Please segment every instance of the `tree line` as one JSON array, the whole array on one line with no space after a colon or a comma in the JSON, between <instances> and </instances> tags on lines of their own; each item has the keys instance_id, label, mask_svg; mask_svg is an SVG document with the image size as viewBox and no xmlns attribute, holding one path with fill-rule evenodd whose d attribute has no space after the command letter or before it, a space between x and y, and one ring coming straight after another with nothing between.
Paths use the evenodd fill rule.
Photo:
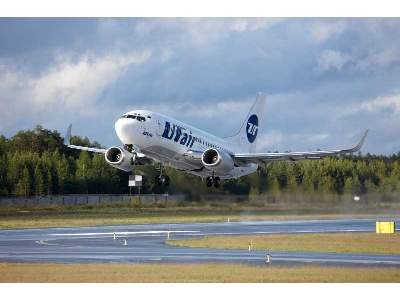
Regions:
<instances>
[{"instance_id":1,"label":"tree line","mask_svg":"<svg viewBox=\"0 0 400 300\"><path fill-rule=\"evenodd\" d=\"M154 179L158 172L155 166L138 166L134 173L144 175L143 193L183 193L194 199L200 195L217 193L230 194L251 195L289 193L334 193L338 194L387 193L395 192L400 190L400 153L391 156L359 155L308 161L290 162L276 162L260 167L256 173L234 180L224 181L220 189L209 188L197 177L170 168L166 170L171 180L171 185L167 187L160 187L155 184ZM51 131L39 126L32 130L20 131L8 139L0 134L0 195L30 196L35 195L67 194L128 193L129 189L127 185L129 174L109 166L105 161L103 155L70 149L64 146L62 136L56 131ZM72 136L71 143L79 145L93 147L102 147L99 143L77 136Z\"/></svg>"}]
</instances>

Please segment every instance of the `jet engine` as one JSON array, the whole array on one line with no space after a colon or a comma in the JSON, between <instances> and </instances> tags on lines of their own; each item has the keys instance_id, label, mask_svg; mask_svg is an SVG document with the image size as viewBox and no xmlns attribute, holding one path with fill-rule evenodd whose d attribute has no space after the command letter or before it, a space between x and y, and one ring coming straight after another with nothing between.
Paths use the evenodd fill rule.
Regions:
<instances>
[{"instance_id":1,"label":"jet engine","mask_svg":"<svg viewBox=\"0 0 400 300\"><path fill-rule=\"evenodd\" d=\"M105 159L107 163L116 168L120 169L124 171L129 172L132 170L132 163L133 163L135 159L135 155L128 151L122 148L113 146L107 149L105 153Z\"/></svg>"},{"instance_id":2,"label":"jet engine","mask_svg":"<svg viewBox=\"0 0 400 300\"><path fill-rule=\"evenodd\" d=\"M210 149L205 150L202 156L202 162L205 167L210 170L213 171L218 174L222 174L227 173L232 170L234 169L234 162L232 158L229 154L222 150L219 150L210 148Z\"/></svg>"}]
</instances>

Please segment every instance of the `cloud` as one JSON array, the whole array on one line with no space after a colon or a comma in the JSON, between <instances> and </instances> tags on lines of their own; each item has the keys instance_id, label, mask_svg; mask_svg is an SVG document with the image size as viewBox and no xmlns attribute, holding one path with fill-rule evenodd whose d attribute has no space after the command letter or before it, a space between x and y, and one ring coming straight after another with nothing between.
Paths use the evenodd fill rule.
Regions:
<instances>
[{"instance_id":1,"label":"cloud","mask_svg":"<svg viewBox=\"0 0 400 300\"><path fill-rule=\"evenodd\" d=\"M397 117L400 115L400 94L393 94L395 95L390 95L375 97L377 98L367 100L355 105L352 105L345 110L342 115L344 116L357 114L363 112L378 114L382 112L388 113Z\"/></svg>"},{"instance_id":2,"label":"cloud","mask_svg":"<svg viewBox=\"0 0 400 300\"><path fill-rule=\"evenodd\" d=\"M369 152L378 153L398 153L400 148L400 142L398 133L400 130L400 95L398 92L369 99L363 99L348 105L343 108L342 112L337 115L338 122L348 124L352 124L357 127L365 129L370 128L370 133L368 137L366 147Z\"/></svg>"},{"instance_id":3,"label":"cloud","mask_svg":"<svg viewBox=\"0 0 400 300\"><path fill-rule=\"evenodd\" d=\"M28 116L39 124L44 119L53 121L68 112L81 117L98 115L100 101L103 93L121 76L128 67L135 66L143 63L149 59L150 55L149 50L140 53L118 54L112 54L102 57L94 57L88 54L83 55L75 60L66 54L58 57L56 64L45 70L38 76L6 64L0 64L0 93L1 97L0 106L0 117L4 123L12 126L21 120L15 116Z\"/></svg>"},{"instance_id":4,"label":"cloud","mask_svg":"<svg viewBox=\"0 0 400 300\"><path fill-rule=\"evenodd\" d=\"M324 19L323 21L320 20L315 22L314 26L311 27L311 36L314 42L318 43L322 43L326 41L334 36L337 36L344 32L347 26L347 22L344 20L329 21Z\"/></svg>"},{"instance_id":5,"label":"cloud","mask_svg":"<svg viewBox=\"0 0 400 300\"><path fill-rule=\"evenodd\" d=\"M360 106L360 110L364 110L370 112L378 112L381 110L389 110L394 114L400 114L400 94L396 94L398 95L388 96L381 96L376 98L372 100L363 102Z\"/></svg>"},{"instance_id":6,"label":"cloud","mask_svg":"<svg viewBox=\"0 0 400 300\"><path fill-rule=\"evenodd\" d=\"M107 146L118 142L113 129L114 120L125 111L142 108L160 112L221 136L232 134L239 127L258 91L267 92L266 121L263 128L265 135L260 150L303 150L351 145L365 129L374 125L364 151L379 153L398 152L400 147L396 134L400 131L397 94L400 89L400 45L396 37L400 35L400 20L375 18L363 19L344 18L340 19L302 18L278 19L258 18L128 18L71 19L0 19L0 133L10 136L20 129L32 128L38 122L49 128L63 129L72 120L76 132L96 139Z\"/></svg>"},{"instance_id":7,"label":"cloud","mask_svg":"<svg viewBox=\"0 0 400 300\"><path fill-rule=\"evenodd\" d=\"M297 133L289 134L286 132L281 131L272 129L267 131L259 136L258 141L257 148L261 150L273 152L276 151L284 152L285 151L304 151L309 150L311 151L319 149L321 147L321 143L326 143L331 136L331 134L325 133Z\"/></svg>"},{"instance_id":8,"label":"cloud","mask_svg":"<svg viewBox=\"0 0 400 300\"><path fill-rule=\"evenodd\" d=\"M92 107L104 90L122 74L125 68L133 64L140 64L146 61L150 56L150 52L146 51L141 53L134 53L127 55L121 55L115 54L93 59L86 55L80 57L78 61L74 62L69 57L63 57L59 59L59 64L46 71L41 77L32 80L33 95L32 100L41 108L53 103L61 104L66 107L72 109L77 109L83 114L88 112L88 108Z\"/></svg>"},{"instance_id":9,"label":"cloud","mask_svg":"<svg viewBox=\"0 0 400 300\"><path fill-rule=\"evenodd\" d=\"M318 59L318 64L319 68L323 71L339 71L343 69L352 59L350 55L339 51L333 50L325 50L325 51L321 53Z\"/></svg>"},{"instance_id":10,"label":"cloud","mask_svg":"<svg viewBox=\"0 0 400 300\"><path fill-rule=\"evenodd\" d=\"M363 58L360 58L356 63L355 68L361 71L373 71L373 70L391 67L395 64L398 64L400 61L400 46L398 49L392 48L378 50L375 52L370 53Z\"/></svg>"},{"instance_id":11,"label":"cloud","mask_svg":"<svg viewBox=\"0 0 400 300\"><path fill-rule=\"evenodd\" d=\"M153 35L159 36L161 33L168 37L174 38L185 44L191 44L197 46L204 46L215 41L224 39L235 33L242 33L268 29L280 23L284 19L276 18L191 18L169 19L148 19L137 22L134 26L134 34L147 37Z\"/></svg>"}]
</instances>

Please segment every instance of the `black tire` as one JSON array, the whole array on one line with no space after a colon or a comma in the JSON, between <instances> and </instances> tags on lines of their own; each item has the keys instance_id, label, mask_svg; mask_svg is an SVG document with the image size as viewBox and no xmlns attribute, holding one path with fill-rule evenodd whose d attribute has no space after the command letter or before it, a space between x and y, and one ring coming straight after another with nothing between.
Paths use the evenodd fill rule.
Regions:
<instances>
[{"instance_id":1,"label":"black tire","mask_svg":"<svg viewBox=\"0 0 400 300\"><path fill-rule=\"evenodd\" d=\"M220 186L220 178L219 177L215 177L213 181L214 185L215 188L219 188Z\"/></svg>"},{"instance_id":2,"label":"black tire","mask_svg":"<svg viewBox=\"0 0 400 300\"><path fill-rule=\"evenodd\" d=\"M207 177L206 180L206 186L208 187L212 187L213 183L212 178L211 177Z\"/></svg>"},{"instance_id":3,"label":"black tire","mask_svg":"<svg viewBox=\"0 0 400 300\"><path fill-rule=\"evenodd\" d=\"M164 180L164 184L165 186L169 186L170 182L170 180L169 176L165 176Z\"/></svg>"},{"instance_id":4,"label":"black tire","mask_svg":"<svg viewBox=\"0 0 400 300\"><path fill-rule=\"evenodd\" d=\"M162 182L160 176L156 176L155 179L155 183L159 186L163 185L162 184Z\"/></svg>"}]
</instances>

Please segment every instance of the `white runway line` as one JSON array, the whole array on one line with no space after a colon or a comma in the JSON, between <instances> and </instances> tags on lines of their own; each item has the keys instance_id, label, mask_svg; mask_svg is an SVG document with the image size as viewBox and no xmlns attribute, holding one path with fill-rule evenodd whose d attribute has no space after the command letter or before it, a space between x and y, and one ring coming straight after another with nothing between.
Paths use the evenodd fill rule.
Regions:
<instances>
[{"instance_id":1,"label":"white runway line","mask_svg":"<svg viewBox=\"0 0 400 300\"><path fill-rule=\"evenodd\" d=\"M167 234L168 232L173 233L197 233L201 231L187 231L181 230L183 231L176 230L178 231L163 230L159 230L161 231L133 231L113 232L96 232L76 233L56 233L50 234L48 235L55 236L101 236L99 235L105 236L110 235L114 235L114 233L117 235L129 235L150 234Z\"/></svg>"},{"instance_id":2,"label":"white runway line","mask_svg":"<svg viewBox=\"0 0 400 300\"><path fill-rule=\"evenodd\" d=\"M58 244L53 244L46 242L49 240L40 240L39 241L35 241L37 244L42 245L56 245Z\"/></svg>"},{"instance_id":3,"label":"white runway line","mask_svg":"<svg viewBox=\"0 0 400 300\"><path fill-rule=\"evenodd\" d=\"M201 233L200 231L194 232L185 232L180 235L199 236L208 236L229 235L244 235L242 236L257 234L287 234L310 233L329 233L352 232L372 232L375 230L370 230L370 231L362 229L342 229L322 230L317 229L313 230L300 230L278 231L270 231L238 232L227 232L205 233Z\"/></svg>"}]
</instances>

